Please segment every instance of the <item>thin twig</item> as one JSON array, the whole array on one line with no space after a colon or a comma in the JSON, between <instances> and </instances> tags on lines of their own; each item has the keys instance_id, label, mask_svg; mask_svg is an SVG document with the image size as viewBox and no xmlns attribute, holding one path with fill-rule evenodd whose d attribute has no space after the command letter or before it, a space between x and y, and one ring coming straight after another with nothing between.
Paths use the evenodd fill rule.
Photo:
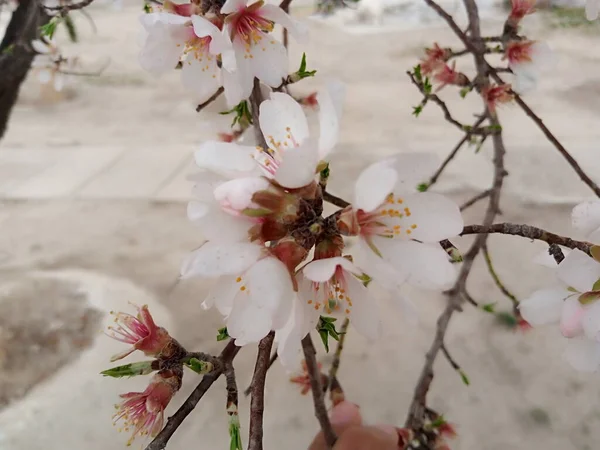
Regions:
<instances>
[{"instance_id":1,"label":"thin twig","mask_svg":"<svg viewBox=\"0 0 600 450\"><path fill-rule=\"evenodd\" d=\"M255 78L252 92L250 98L252 117L255 137L257 145L264 149L268 148L265 138L262 132L260 127L259 114L260 104L262 103L263 99L260 87L259 79Z\"/></svg>"},{"instance_id":2,"label":"thin twig","mask_svg":"<svg viewBox=\"0 0 600 450\"><path fill-rule=\"evenodd\" d=\"M460 206L460 211L463 211L470 207L479 201L486 198L487 197L489 197L492 191L491 189L488 189L478 194L467 201Z\"/></svg>"},{"instance_id":3,"label":"thin twig","mask_svg":"<svg viewBox=\"0 0 600 450\"><path fill-rule=\"evenodd\" d=\"M349 319L345 318L342 324L338 333L339 335L339 339L337 345L336 350L334 354L332 364L329 373L329 380L330 386L337 378L337 372L338 372L341 360L341 355L344 348L345 338L348 331Z\"/></svg>"},{"instance_id":4,"label":"thin twig","mask_svg":"<svg viewBox=\"0 0 600 450\"><path fill-rule=\"evenodd\" d=\"M224 88L220 87L210 98L196 107L196 112L199 112L207 106L213 102L224 92Z\"/></svg>"},{"instance_id":5,"label":"thin twig","mask_svg":"<svg viewBox=\"0 0 600 450\"><path fill-rule=\"evenodd\" d=\"M322 194L323 196L323 200L341 208L345 208L351 204L345 200L330 193L326 191L325 190Z\"/></svg>"},{"instance_id":6,"label":"thin twig","mask_svg":"<svg viewBox=\"0 0 600 450\"><path fill-rule=\"evenodd\" d=\"M264 396L266 377L269 362L270 354L274 339L274 333L272 330L268 335L261 340L258 346L258 351L253 379L251 385L251 400L248 450L263 450L263 426L264 404Z\"/></svg>"},{"instance_id":7,"label":"thin twig","mask_svg":"<svg viewBox=\"0 0 600 450\"><path fill-rule=\"evenodd\" d=\"M240 432L240 428L238 410L238 395L237 384L233 364L231 361L224 364L224 373L226 381L226 389L227 393L226 404L226 410L229 417L230 449L231 450L243 450Z\"/></svg>"},{"instance_id":8,"label":"thin twig","mask_svg":"<svg viewBox=\"0 0 600 450\"><path fill-rule=\"evenodd\" d=\"M91 4L95 0L82 0L81 2L55 6L42 6L48 11L57 11L63 16L67 15L70 11L77 10L81 9Z\"/></svg>"},{"instance_id":9,"label":"thin twig","mask_svg":"<svg viewBox=\"0 0 600 450\"><path fill-rule=\"evenodd\" d=\"M212 372L204 376L201 381L173 416L168 419L167 423L163 429L144 450L164 450L169 440L185 419L193 410L207 391L223 372L221 366ZM234 359L240 349L234 344L234 340L231 339L221 353L219 359L223 366Z\"/></svg>"},{"instance_id":10,"label":"thin twig","mask_svg":"<svg viewBox=\"0 0 600 450\"><path fill-rule=\"evenodd\" d=\"M316 358L316 352L309 333L302 341L302 346L305 358L308 374L310 378L311 389L314 403L315 415L319 422L328 448L333 448L336 441L337 437L331 425L324 402L324 395L322 381Z\"/></svg>"},{"instance_id":11,"label":"thin twig","mask_svg":"<svg viewBox=\"0 0 600 450\"><path fill-rule=\"evenodd\" d=\"M591 249L594 244L583 241L578 241L568 237L558 235L539 228L524 224L500 223L487 225L473 225L465 226L460 236L474 234L490 234L494 233L519 236L535 240L543 241L549 244L555 244L572 249L579 249L591 256Z\"/></svg>"},{"instance_id":12,"label":"thin twig","mask_svg":"<svg viewBox=\"0 0 600 450\"><path fill-rule=\"evenodd\" d=\"M486 265L490 274L496 285L503 294L512 302L514 311L517 312L518 310L519 301L514 294L511 293L502 282L494 268L487 244L487 243L482 246L482 251Z\"/></svg>"},{"instance_id":13,"label":"thin twig","mask_svg":"<svg viewBox=\"0 0 600 450\"><path fill-rule=\"evenodd\" d=\"M269 370L278 358L278 354L275 350L271 356L267 370ZM250 384L246 389L244 392L245 397L246 396L250 395L252 387L252 383L250 383Z\"/></svg>"}]
</instances>

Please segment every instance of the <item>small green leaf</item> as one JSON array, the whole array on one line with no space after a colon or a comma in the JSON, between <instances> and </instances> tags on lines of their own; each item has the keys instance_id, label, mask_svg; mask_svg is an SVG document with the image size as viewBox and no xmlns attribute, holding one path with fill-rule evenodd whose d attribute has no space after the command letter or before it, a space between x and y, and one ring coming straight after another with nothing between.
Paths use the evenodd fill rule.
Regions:
<instances>
[{"instance_id":1,"label":"small green leaf","mask_svg":"<svg viewBox=\"0 0 600 450\"><path fill-rule=\"evenodd\" d=\"M594 283L594 284L592 288L592 291L600 291L600 279L598 280Z\"/></svg>"},{"instance_id":2,"label":"small green leaf","mask_svg":"<svg viewBox=\"0 0 600 450\"><path fill-rule=\"evenodd\" d=\"M217 340L218 341L229 339L230 337L228 333L227 327L223 327L223 328L218 329Z\"/></svg>"},{"instance_id":3,"label":"small green leaf","mask_svg":"<svg viewBox=\"0 0 600 450\"><path fill-rule=\"evenodd\" d=\"M417 190L420 192L426 192L428 190L429 186L429 184L427 183L421 183L417 185Z\"/></svg>"},{"instance_id":4,"label":"small green leaf","mask_svg":"<svg viewBox=\"0 0 600 450\"><path fill-rule=\"evenodd\" d=\"M67 30L68 35L70 40L74 43L78 42L78 34L73 20L70 15L65 16L65 17L63 22Z\"/></svg>"},{"instance_id":5,"label":"small green leaf","mask_svg":"<svg viewBox=\"0 0 600 450\"><path fill-rule=\"evenodd\" d=\"M590 253L593 259L599 262L600 262L600 246L594 245L593 245L590 250Z\"/></svg>"},{"instance_id":6,"label":"small green leaf","mask_svg":"<svg viewBox=\"0 0 600 450\"><path fill-rule=\"evenodd\" d=\"M152 6L148 3L145 3L143 7L143 9L144 13L149 14L153 12Z\"/></svg>"},{"instance_id":7,"label":"small green leaf","mask_svg":"<svg viewBox=\"0 0 600 450\"><path fill-rule=\"evenodd\" d=\"M599 299L600 299L600 290L595 290L593 291L588 292L581 294L578 298L578 300L580 304L585 305L593 303Z\"/></svg>"},{"instance_id":8,"label":"small green leaf","mask_svg":"<svg viewBox=\"0 0 600 450\"><path fill-rule=\"evenodd\" d=\"M450 248L447 253L448 253L453 263L458 263L463 262L463 257L459 250L455 247Z\"/></svg>"},{"instance_id":9,"label":"small green leaf","mask_svg":"<svg viewBox=\"0 0 600 450\"><path fill-rule=\"evenodd\" d=\"M413 109L412 115L416 116L414 117L419 117L419 116L423 110L423 106L421 103L420 105L414 106Z\"/></svg>"},{"instance_id":10,"label":"small green leaf","mask_svg":"<svg viewBox=\"0 0 600 450\"><path fill-rule=\"evenodd\" d=\"M432 92L432 85L430 82L429 78L425 77L423 83L423 89L426 95L430 95Z\"/></svg>"},{"instance_id":11,"label":"small green leaf","mask_svg":"<svg viewBox=\"0 0 600 450\"><path fill-rule=\"evenodd\" d=\"M495 311L495 307L496 303L494 302L495 303L490 303L482 305L482 309L486 312L490 313L494 313Z\"/></svg>"},{"instance_id":12,"label":"small green leaf","mask_svg":"<svg viewBox=\"0 0 600 450\"><path fill-rule=\"evenodd\" d=\"M442 426L447 423L446 422L445 418L443 415L439 415L435 420L431 422L430 426L433 428L438 428Z\"/></svg>"},{"instance_id":13,"label":"small green leaf","mask_svg":"<svg viewBox=\"0 0 600 450\"><path fill-rule=\"evenodd\" d=\"M470 385L470 381L466 373L461 369L458 370L460 371L458 371L464 384L468 386Z\"/></svg>"},{"instance_id":14,"label":"small green leaf","mask_svg":"<svg viewBox=\"0 0 600 450\"><path fill-rule=\"evenodd\" d=\"M186 367L199 374L203 375L211 372L214 368L213 364L207 361L202 361L196 358L191 358L189 361L185 362Z\"/></svg>"},{"instance_id":15,"label":"small green leaf","mask_svg":"<svg viewBox=\"0 0 600 450\"><path fill-rule=\"evenodd\" d=\"M329 352L329 348L328 341L329 334L327 330L319 330L319 334L323 343L324 346L327 353Z\"/></svg>"},{"instance_id":16,"label":"small green leaf","mask_svg":"<svg viewBox=\"0 0 600 450\"><path fill-rule=\"evenodd\" d=\"M470 86L466 86L468 87L465 87L460 90L460 94L461 98L465 99L467 95L471 92L472 88Z\"/></svg>"},{"instance_id":17,"label":"small green leaf","mask_svg":"<svg viewBox=\"0 0 600 450\"><path fill-rule=\"evenodd\" d=\"M362 275L358 275L357 274L356 279L357 277L366 288L371 281L372 281L372 277L364 273L360 274Z\"/></svg>"},{"instance_id":18,"label":"small green leaf","mask_svg":"<svg viewBox=\"0 0 600 450\"><path fill-rule=\"evenodd\" d=\"M57 16L52 18L49 22L41 26L40 27L40 34L42 37L46 37L50 39L52 39L56 31L58 25L61 21L63 19L59 16Z\"/></svg>"},{"instance_id":19,"label":"small green leaf","mask_svg":"<svg viewBox=\"0 0 600 450\"><path fill-rule=\"evenodd\" d=\"M142 362L132 363L112 368L101 372L102 375L115 378L129 377L141 375L147 375L156 370L152 368L153 361L144 361Z\"/></svg>"},{"instance_id":20,"label":"small green leaf","mask_svg":"<svg viewBox=\"0 0 600 450\"><path fill-rule=\"evenodd\" d=\"M306 53L303 53L299 69L298 68L298 72L305 72L307 63L306 62Z\"/></svg>"},{"instance_id":21,"label":"small green leaf","mask_svg":"<svg viewBox=\"0 0 600 450\"><path fill-rule=\"evenodd\" d=\"M230 445L230 450L244 450L243 447L241 438L239 418L237 414L230 415L229 423Z\"/></svg>"},{"instance_id":22,"label":"small green leaf","mask_svg":"<svg viewBox=\"0 0 600 450\"><path fill-rule=\"evenodd\" d=\"M413 74L415 78L418 82L422 82L422 76L421 69L420 65L416 65L413 69Z\"/></svg>"},{"instance_id":23,"label":"small green leaf","mask_svg":"<svg viewBox=\"0 0 600 450\"><path fill-rule=\"evenodd\" d=\"M511 329L516 327L518 322L516 317L512 313L506 312L498 312L497 314L496 312L496 317L499 323Z\"/></svg>"}]
</instances>

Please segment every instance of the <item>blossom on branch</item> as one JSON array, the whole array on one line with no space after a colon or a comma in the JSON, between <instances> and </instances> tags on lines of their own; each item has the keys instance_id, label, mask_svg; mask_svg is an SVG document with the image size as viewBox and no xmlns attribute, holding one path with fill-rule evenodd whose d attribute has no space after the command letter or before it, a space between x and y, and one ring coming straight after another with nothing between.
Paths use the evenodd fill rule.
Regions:
<instances>
[{"instance_id":1,"label":"blossom on branch","mask_svg":"<svg viewBox=\"0 0 600 450\"><path fill-rule=\"evenodd\" d=\"M511 91L511 84L503 84L501 85L490 85L483 88L481 94L486 105L490 112L495 113L498 105L501 104L507 103L512 101L514 97Z\"/></svg>"},{"instance_id":2,"label":"blossom on branch","mask_svg":"<svg viewBox=\"0 0 600 450\"><path fill-rule=\"evenodd\" d=\"M521 20L527 15L531 14L535 12L535 8L536 0L511 0L512 7L509 16L508 21L515 27L517 27Z\"/></svg>"},{"instance_id":3,"label":"blossom on branch","mask_svg":"<svg viewBox=\"0 0 600 450\"><path fill-rule=\"evenodd\" d=\"M510 41L506 46L504 58L508 60L508 64L515 76L515 90L520 93L526 92L532 89L537 83L539 76L554 63L553 53L547 44L541 42L526 40Z\"/></svg>"},{"instance_id":4,"label":"blossom on branch","mask_svg":"<svg viewBox=\"0 0 600 450\"><path fill-rule=\"evenodd\" d=\"M455 60L451 65L445 64L439 66L434 70L434 74L433 79L439 84L435 91L438 91L448 85L453 85L463 87L468 85L469 81L467 77L463 74L455 70L456 64Z\"/></svg>"},{"instance_id":5,"label":"blossom on branch","mask_svg":"<svg viewBox=\"0 0 600 450\"><path fill-rule=\"evenodd\" d=\"M419 64L421 68L421 73L426 76L435 75L439 71L444 68L445 65L450 56L450 51L447 49L440 48L438 44L434 43L433 48L425 48L426 57L421 59Z\"/></svg>"}]
</instances>

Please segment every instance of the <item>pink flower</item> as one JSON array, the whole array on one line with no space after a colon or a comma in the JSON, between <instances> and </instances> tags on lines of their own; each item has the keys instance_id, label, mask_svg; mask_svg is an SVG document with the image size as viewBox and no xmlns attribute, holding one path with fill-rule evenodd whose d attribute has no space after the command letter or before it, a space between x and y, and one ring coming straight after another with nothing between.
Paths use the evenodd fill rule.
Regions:
<instances>
[{"instance_id":1,"label":"pink flower","mask_svg":"<svg viewBox=\"0 0 600 450\"><path fill-rule=\"evenodd\" d=\"M439 85L436 90L437 92L447 85L467 86L468 80L465 75L455 70L456 62L453 62L451 66L444 64L441 68L437 69L437 72L434 76L434 80L439 83Z\"/></svg>"},{"instance_id":2,"label":"pink flower","mask_svg":"<svg viewBox=\"0 0 600 450\"><path fill-rule=\"evenodd\" d=\"M491 112L495 112L498 104L507 103L513 100L513 95L511 92L511 84L502 84L504 85L491 86L485 87L482 91L482 95L488 107Z\"/></svg>"},{"instance_id":3,"label":"pink flower","mask_svg":"<svg viewBox=\"0 0 600 450\"><path fill-rule=\"evenodd\" d=\"M535 6L536 0L511 0L512 6L511 12L509 16L509 21L516 25L527 15L532 14L535 10Z\"/></svg>"},{"instance_id":4,"label":"pink flower","mask_svg":"<svg viewBox=\"0 0 600 450\"><path fill-rule=\"evenodd\" d=\"M137 307L138 311L137 317L132 315L120 312L118 313L111 312L115 317L114 321L117 326L109 326L109 336L121 342L132 345L131 347L123 352L113 356L110 361L115 361L125 357L137 350L143 351L146 356L156 356L160 355L167 345L173 342L173 340L165 329L156 325L148 309L147 304L141 307Z\"/></svg>"},{"instance_id":5,"label":"pink flower","mask_svg":"<svg viewBox=\"0 0 600 450\"><path fill-rule=\"evenodd\" d=\"M433 48L425 48L426 57L420 61L421 73L427 76L434 74L443 69L446 65L445 63L448 59L450 55L448 49L444 49L440 48L438 44L435 42Z\"/></svg>"},{"instance_id":6,"label":"pink flower","mask_svg":"<svg viewBox=\"0 0 600 450\"><path fill-rule=\"evenodd\" d=\"M297 384L301 387L301 395L305 395L311 390L310 377L308 373L308 370L305 359L302 362L302 374L295 376L290 378L290 382ZM318 368L320 372L322 364L318 362ZM325 376L323 376L323 382L327 382Z\"/></svg>"},{"instance_id":7,"label":"pink flower","mask_svg":"<svg viewBox=\"0 0 600 450\"><path fill-rule=\"evenodd\" d=\"M128 442L128 446L138 436L149 436L154 438L162 428L164 420L164 411L172 398L181 386L181 373L175 373L172 371L165 371L156 374L144 392L131 392L120 395L123 400L119 405L116 405L117 411L113 417L115 425L119 420L124 420L124 430L128 431L133 428L132 435Z\"/></svg>"}]
</instances>

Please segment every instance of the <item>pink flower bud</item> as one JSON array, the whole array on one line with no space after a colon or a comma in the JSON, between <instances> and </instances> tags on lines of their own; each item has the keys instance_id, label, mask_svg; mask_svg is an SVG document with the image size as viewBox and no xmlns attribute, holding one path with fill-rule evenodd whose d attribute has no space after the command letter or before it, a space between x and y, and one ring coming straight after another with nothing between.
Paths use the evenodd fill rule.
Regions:
<instances>
[{"instance_id":1,"label":"pink flower bud","mask_svg":"<svg viewBox=\"0 0 600 450\"><path fill-rule=\"evenodd\" d=\"M507 44L505 51L505 59L508 59L510 65L516 64L524 62L532 62L532 47L535 42L527 40L523 40L521 41L512 41Z\"/></svg>"},{"instance_id":2,"label":"pink flower bud","mask_svg":"<svg viewBox=\"0 0 600 450\"><path fill-rule=\"evenodd\" d=\"M463 74L455 70L456 62L452 62L452 67L446 64L434 75L434 80L440 84L436 90L438 91L447 85L465 86L469 84L468 78Z\"/></svg>"},{"instance_id":3,"label":"pink flower bud","mask_svg":"<svg viewBox=\"0 0 600 450\"><path fill-rule=\"evenodd\" d=\"M181 386L182 372L173 370L164 370L155 375L144 392L131 392L120 395L123 400L120 404L116 406L117 410L114 416L114 424L123 419L125 432L132 430L132 434L129 440L128 445L138 436L156 436L162 428L164 421L164 411L169 403Z\"/></svg>"},{"instance_id":4,"label":"pink flower bud","mask_svg":"<svg viewBox=\"0 0 600 450\"><path fill-rule=\"evenodd\" d=\"M115 317L114 321L117 326L109 326L107 335L117 340L131 345L131 347L123 352L111 357L111 361L115 361L124 358L136 350L140 350L147 356L158 356L162 354L164 350L172 344L174 340L165 329L156 325L148 309L147 304L141 307L137 307L138 311L137 317L132 315L120 312L118 313L111 312Z\"/></svg>"},{"instance_id":5,"label":"pink flower bud","mask_svg":"<svg viewBox=\"0 0 600 450\"><path fill-rule=\"evenodd\" d=\"M532 14L535 10L535 6L536 0L511 0L512 8L508 19L511 24L515 26L527 15Z\"/></svg>"},{"instance_id":6,"label":"pink flower bud","mask_svg":"<svg viewBox=\"0 0 600 450\"><path fill-rule=\"evenodd\" d=\"M318 92L313 92L299 101L299 103L303 105L315 109L318 105L317 96Z\"/></svg>"},{"instance_id":7,"label":"pink flower bud","mask_svg":"<svg viewBox=\"0 0 600 450\"><path fill-rule=\"evenodd\" d=\"M482 96L487 105L488 108L491 112L495 112L497 105L509 102L513 100L513 95L511 91L511 84L502 84L504 85L491 86L485 87L482 91Z\"/></svg>"}]
</instances>

